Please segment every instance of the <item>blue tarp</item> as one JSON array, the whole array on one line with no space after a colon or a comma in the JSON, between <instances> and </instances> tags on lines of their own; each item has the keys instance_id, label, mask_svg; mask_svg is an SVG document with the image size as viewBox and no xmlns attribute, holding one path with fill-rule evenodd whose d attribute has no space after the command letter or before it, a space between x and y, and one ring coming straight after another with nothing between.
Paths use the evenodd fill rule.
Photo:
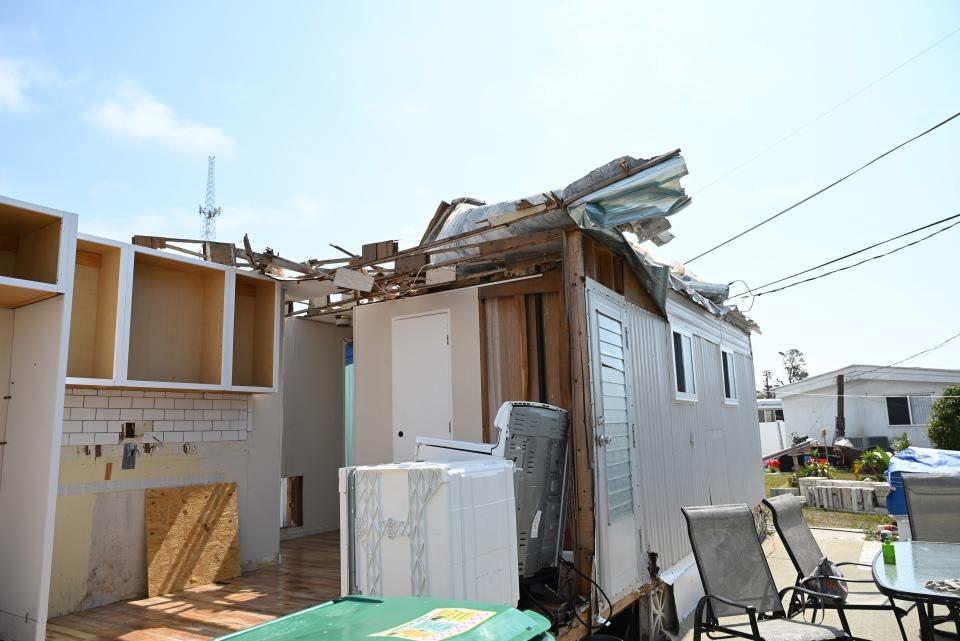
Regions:
<instances>
[{"instance_id":1,"label":"blue tarp","mask_svg":"<svg viewBox=\"0 0 960 641\"><path fill-rule=\"evenodd\" d=\"M887 479L891 486L892 490L887 499L888 514L902 515L907 514L906 500L903 489L902 472L915 473L955 473L960 474L960 451L931 449L927 448L911 447L903 450L891 458L886 475Z\"/></svg>"}]
</instances>

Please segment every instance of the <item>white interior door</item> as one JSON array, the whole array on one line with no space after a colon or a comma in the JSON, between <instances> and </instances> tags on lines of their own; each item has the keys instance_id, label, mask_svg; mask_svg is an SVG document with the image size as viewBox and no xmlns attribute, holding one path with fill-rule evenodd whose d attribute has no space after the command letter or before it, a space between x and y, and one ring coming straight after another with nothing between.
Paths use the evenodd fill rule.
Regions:
<instances>
[{"instance_id":1,"label":"white interior door","mask_svg":"<svg viewBox=\"0 0 960 641\"><path fill-rule=\"evenodd\" d=\"M614 601L639 583L639 535L635 517L635 463L636 457L634 428L631 405L633 392L629 378L628 340L624 307L595 290L588 290L589 336L594 430L596 447L597 523L600 552L599 577L605 591Z\"/></svg>"},{"instance_id":2,"label":"white interior door","mask_svg":"<svg viewBox=\"0 0 960 641\"><path fill-rule=\"evenodd\" d=\"M392 320L392 396L393 418L393 458L394 462L413 461L417 436L452 438L452 392L449 313L442 311L415 316L397 317Z\"/></svg>"}]
</instances>

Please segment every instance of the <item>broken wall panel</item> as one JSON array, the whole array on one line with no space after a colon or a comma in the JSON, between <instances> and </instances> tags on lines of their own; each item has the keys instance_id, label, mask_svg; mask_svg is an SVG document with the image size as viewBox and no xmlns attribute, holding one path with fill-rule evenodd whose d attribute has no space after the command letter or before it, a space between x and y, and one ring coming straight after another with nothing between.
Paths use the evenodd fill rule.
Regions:
<instances>
[{"instance_id":1,"label":"broken wall panel","mask_svg":"<svg viewBox=\"0 0 960 641\"><path fill-rule=\"evenodd\" d=\"M145 498L146 511L147 587L148 596L155 596L238 576L240 572L239 519L236 483L218 483L206 485L147 490Z\"/></svg>"}]
</instances>

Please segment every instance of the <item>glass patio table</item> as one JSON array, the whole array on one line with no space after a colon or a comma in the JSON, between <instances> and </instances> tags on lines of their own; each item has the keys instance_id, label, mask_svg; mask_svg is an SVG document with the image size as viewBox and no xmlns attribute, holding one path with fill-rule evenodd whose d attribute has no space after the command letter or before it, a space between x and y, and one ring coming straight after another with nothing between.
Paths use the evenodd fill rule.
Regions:
<instances>
[{"instance_id":1,"label":"glass patio table","mask_svg":"<svg viewBox=\"0 0 960 641\"><path fill-rule=\"evenodd\" d=\"M933 629L926 606L937 604L946 606L950 612L950 617L960 635L960 592L933 589L926 586L927 581L946 580L960 580L960 544L913 541L893 542L896 554L896 564L884 564L882 552L878 553L872 562L872 576L880 592L891 598L916 602L921 630L921 639L933 640Z\"/></svg>"}]
</instances>

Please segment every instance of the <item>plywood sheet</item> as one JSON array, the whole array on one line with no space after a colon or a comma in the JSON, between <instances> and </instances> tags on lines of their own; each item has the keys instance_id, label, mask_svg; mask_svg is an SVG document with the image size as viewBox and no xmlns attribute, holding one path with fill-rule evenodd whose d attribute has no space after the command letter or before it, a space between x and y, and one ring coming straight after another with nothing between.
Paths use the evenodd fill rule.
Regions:
<instances>
[{"instance_id":1,"label":"plywood sheet","mask_svg":"<svg viewBox=\"0 0 960 641\"><path fill-rule=\"evenodd\" d=\"M155 596L233 577L240 576L237 487L235 482L215 484L146 490L145 511L148 596Z\"/></svg>"}]
</instances>

